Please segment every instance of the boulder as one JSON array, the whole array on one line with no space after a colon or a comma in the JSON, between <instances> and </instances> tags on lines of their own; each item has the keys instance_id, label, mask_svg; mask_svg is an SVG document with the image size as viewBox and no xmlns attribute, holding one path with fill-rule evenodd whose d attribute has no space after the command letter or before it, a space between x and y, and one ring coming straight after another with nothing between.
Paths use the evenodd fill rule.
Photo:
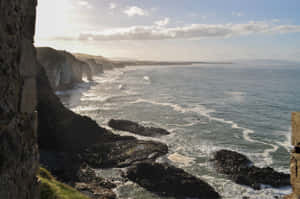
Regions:
<instances>
[{"instance_id":1,"label":"boulder","mask_svg":"<svg viewBox=\"0 0 300 199\"><path fill-rule=\"evenodd\" d=\"M144 136L152 137L156 137L171 134L166 130L161 128L147 127L142 126L135 122L130 121L126 120L115 120L113 119L109 121L108 125L112 128L118 130L131 132L131 133Z\"/></svg>"},{"instance_id":2,"label":"boulder","mask_svg":"<svg viewBox=\"0 0 300 199\"><path fill-rule=\"evenodd\" d=\"M97 168L105 168L120 167L120 168L129 166L143 161L154 161L155 159L168 153L168 149L167 145L158 142L150 141L146 141L138 140L133 137L120 137L118 141L118 138L111 142L106 142L99 144L94 145L85 150L85 152L81 154L82 161L84 161L90 165Z\"/></svg>"},{"instance_id":3,"label":"boulder","mask_svg":"<svg viewBox=\"0 0 300 199\"><path fill-rule=\"evenodd\" d=\"M116 194L111 190L117 186L111 182L100 177L97 177L95 171L89 167L85 166L81 168L80 169L77 174L78 180L78 181L74 183L74 187L79 191L93 199L114 199L116 198Z\"/></svg>"},{"instance_id":4,"label":"boulder","mask_svg":"<svg viewBox=\"0 0 300 199\"><path fill-rule=\"evenodd\" d=\"M161 196L173 197L178 198L187 198L210 199L215 199L220 198L220 195L207 183L202 180L191 175L187 173L183 170L170 165L165 163L163 164L147 162L143 162L132 167L128 169L126 176L132 181L138 184L148 190L157 194Z\"/></svg>"},{"instance_id":5,"label":"boulder","mask_svg":"<svg viewBox=\"0 0 300 199\"><path fill-rule=\"evenodd\" d=\"M285 186L290 186L290 176L291 175L275 171L274 169L269 167L263 168L256 167L246 156L236 152L227 150L220 150L215 153L213 160L215 164L217 171L228 176L232 180L238 184L249 186L256 190L261 189L261 185L267 185L272 187L277 188Z\"/></svg>"}]
</instances>

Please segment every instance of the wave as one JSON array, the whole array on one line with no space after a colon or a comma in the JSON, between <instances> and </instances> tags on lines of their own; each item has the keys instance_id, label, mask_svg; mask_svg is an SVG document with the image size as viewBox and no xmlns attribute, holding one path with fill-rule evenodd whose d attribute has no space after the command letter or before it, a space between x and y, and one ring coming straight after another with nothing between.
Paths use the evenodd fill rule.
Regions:
<instances>
[{"instance_id":1,"label":"wave","mask_svg":"<svg viewBox=\"0 0 300 199\"><path fill-rule=\"evenodd\" d=\"M168 154L168 159L172 161L173 162L184 165L185 167L190 166L193 162L194 164L195 158L188 157L180 154L176 152L174 153L173 153L169 155Z\"/></svg>"},{"instance_id":2,"label":"wave","mask_svg":"<svg viewBox=\"0 0 300 199\"><path fill-rule=\"evenodd\" d=\"M105 71L105 73L93 77L93 80L98 83L110 83L114 82L119 79L119 78L125 74L125 72L123 70L119 69L115 69L110 71Z\"/></svg>"},{"instance_id":3,"label":"wave","mask_svg":"<svg viewBox=\"0 0 300 199\"><path fill-rule=\"evenodd\" d=\"M122 84L121 84L118 86L119 90L125 90L126 89L126 85Z\"/></svg>"},{"instance_id":4,"label":"wave","mask_svg":"<svg viewBox=\"0 0 300 199\"><path fill-rule=\"evenodd\" d=\"M258 153L255 155L260 156L262 156L265 164L269 165L273 163L273 160L271 154L277 151L279 147L277 145L270 143L258 140L251 138L251 134L255 133L253 130L239 126L238 124L232 121L226 120L222 118L218 118L210 115L212 113L216 112L215 110L209 109L201 105L198 105L194 107L189 107L185 108L177 104L164 102L160 102L149 100L139 98L135 101L131 102L132 104L143 103L149 103L154 105L165 106L171 107L174 110L180 113L186 113L191 112L199 114L211 120L223 123L230 125L232 129L238 129L242 131L243 139L249 142L254 143L258 143L269 146L272 148L265 149L262 153ZM188 126L193 124L194 123L190 123L186 125Z\"/></svg>"},{"instance_id":5,"label":"wave","mask_svg":"<svg viewBox=\"0 0 300 199\"><path fill-rule=\"evenodd\" d=\"M150 81L150 77L149 76L145 76L142 78L146 81Z\"/></svg>"},{"instance_id":6,"label":"wave","mask_svg":"<svg viewBox=\"0 0 300 199\"><path fill-rule=\"evenodd\" d=\"M228 91L230 92L225 92L226 95L230 96L230 100L231 98L232 100L240 103L244 102L246 94L247 93L236 91Z\"/></svg>"},{"instance_id":7,"label":"wave","mask_svg":"<svg viewBox=\"0 0 300 199\"><path fill-rule=\"evenodd\" d=\"M289 153L293 147L292 148L291 141L291 135L292 129L290 126L288 131L276 131L280 134L285 137L285 140L281 142L277 141L277 144L281 146Z\"/></svg>"},{"instance_id":8,"label":"wave","mask_svg":"<svg viewBox=\"0 0 300 199\"><path fill-rule=\"evenodd\" d=\"M91 106L78 106L74 108L71 108L71 110L77 113L85 112L90 111L95 111L101 109L99 107Z\"/></svg>"},{"instance_id":9,"label":"wave","mask_svg":"<svg viewBox=\"0 0 300 199\"><path fill-rule=\"evenodd\" d=\"M164 102L158 102L150 100L147 100L145 99L140 98L135 101L131 102L131 104L146 103L152 104L155 105L166 106L170 107L174 110L181 113L193 112L200 113L203 115L209 115L207 114L215 111L211 110L210 110L204 107L199 105L198 107L190 108L184 108L181 106L177 104Z\"/></svg>"}]
</instances>

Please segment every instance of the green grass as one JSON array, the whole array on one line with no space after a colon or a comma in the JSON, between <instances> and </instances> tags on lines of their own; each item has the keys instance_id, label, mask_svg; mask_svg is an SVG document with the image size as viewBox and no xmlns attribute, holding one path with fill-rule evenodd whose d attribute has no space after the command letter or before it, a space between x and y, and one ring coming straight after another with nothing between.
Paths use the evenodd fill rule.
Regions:
<instances>
[{"instance_id":1,"label":"green grass","mask_svg":"<svg viewBox=\"0 0 300 199\"><path fill-rule=\"evenodd\" d=\"M56 180L50 173L50 172L43 168L40 168L39 174L38 177L40 181L40 199L90 199L73 188L67 185Z\"/></svg>"}]
</instances>

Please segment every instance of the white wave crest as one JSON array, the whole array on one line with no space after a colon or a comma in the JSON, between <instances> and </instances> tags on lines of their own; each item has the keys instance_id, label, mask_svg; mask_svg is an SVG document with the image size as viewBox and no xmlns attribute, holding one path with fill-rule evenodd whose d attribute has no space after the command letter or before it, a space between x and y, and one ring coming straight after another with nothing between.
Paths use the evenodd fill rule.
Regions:
<instances>
[{"instance_id":1,"label":"white wave crest","mask_svg":"<svg viewBox=\"0 0 300 199\"><path fill-rule=\"evenodd\" d=\"M265 142L251 138L250 135L255 133L253 130L239 126L237 123L221 118L214 117L209 114L213 113L216 110L208 109L202 105L198 105L194 107L191 107L185 108L177 104L171 103L162 102L158 102L150 100L142 99L141 98L133 102L131 102L132 104L141 103L148 103L156 105L165 106L171 107L174 110L178 112L183 113L191 112L196 113L208 118L210 120L216 121L227 124L231 125L231 128L241 130L244 140L254 143L258 143L272 147L265 150L261 153L256 154L256 156L261 156L264 160L264 164L269 165L273 163L273 160L271 155L270 154L275 152L277 151L279 147L277 145Z\"/></svg>"},{"instance_id":2,"label":"white wave crest","mask_svg":"<svg viewBox=\"0 0 300 199\"><path fill-rule=\"evenodd\" d=\"M193 163L195 159L190 157L185 156L178 153L172 153L174 154L170 154L168 157L168 159L172 161L173 162L181 164L185 166L186 167L190 165L192 164L190 163Z\"/></svg>"},{"instance_id":3,"label":"white wave crest","mask_svg":"<svg viewBox=\"0 0 300 199\"><path fill-rule=\"evenodd\" d=\"M143 80L144 79L146 81L150 81L150 77L148 76L144 76Z\"/></svg>"}]
</instances>

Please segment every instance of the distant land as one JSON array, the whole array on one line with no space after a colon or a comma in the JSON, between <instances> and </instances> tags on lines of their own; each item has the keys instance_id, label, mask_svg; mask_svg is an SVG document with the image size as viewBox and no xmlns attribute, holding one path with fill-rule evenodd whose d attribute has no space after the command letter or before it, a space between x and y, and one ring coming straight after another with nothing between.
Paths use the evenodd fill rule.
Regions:
<instances>
[{"instance_id":1,"label":"distant land","mask_svg":"<svg viewBox=\"0 0 300 199\"><path fill-rule=\"evenodd\" d=\"M262 66L280 66L284 65L295 66L300 66L300 62L294 61L285 60L275 59L241 59L237 60L233 60L234 64L235 63L243 64L247 66L249 65Z\"/></svg>"},{"instance_id":2,"label":"distant land","mask_svg":"<svg viewBox=\"0 0 300 199\"><path fill-rule=\"evenodd\" d=\"M95 56L86 54L78 53L72 53L77 57L83 57L91 59L100 60L108 60L116 64L122 64L128 66L150 65L184 65L203 64L233 64L233 62L219 62L211 61L213 62L199 61L164 61L144 60L138 60L122 58L115 58L117 59L111 58L105 58L102 56Z\"/></svg>"}]
</instances>

